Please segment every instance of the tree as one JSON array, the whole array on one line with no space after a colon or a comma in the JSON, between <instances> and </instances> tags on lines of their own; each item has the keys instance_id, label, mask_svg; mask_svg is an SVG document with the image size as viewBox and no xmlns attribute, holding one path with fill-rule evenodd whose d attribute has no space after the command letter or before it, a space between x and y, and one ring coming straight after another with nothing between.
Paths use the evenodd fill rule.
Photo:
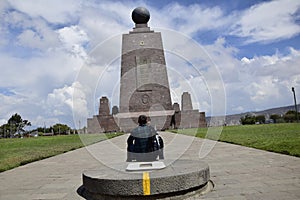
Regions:
<instances>
[{"instance_id":1,"label":"tree","mask_svg":"<svg viewBox=\"0 0 300 200\"><path fill-rule=\"evenodd\" d=\"M265 123L266 119L264 115L259 115L255 117L255 121L260 123L261 124Z\"/></svg>"},{"instance_id":2,"label":"tree","mask_svg":"<svg viewBox=\"0 0 300 200\"><path fill-rule=\"evenodd\" d=\"M292 110L288 110L290 111L287 111L285 115L283 117L286 122L295 122L297 120L296 117L296 111ZM298 115L300 114L299 112Z\"/></svg>"},{"instance_id":3,"label":"tree","mask_svg":"<svg viewBox=\"0 0 300 200\"><path fill-rule=\"evenodd\" d=\"M8 138L6 137L10 137L10 128L9 124L4 124L0 126L0 133L1 137Z\"/></svg>"},{"instance_id":4,"label":"tree","mask_svg":"<svg viewBox=\"0 0 300 200\"><path fill-rule=\"evenodd\" d=\"M51 133L53 129L52 127L38 127L36 130L41 133L45 133L43 132L47 133Z\"/></svg>"},{"instance_id":5,"label":"tree","mask_svg":"<svg viewBox=\"0 0 300 200\"><path fill-rule=\"evenodd\" d=\"M273 123L278 123L279 119L281 118L280 115L276 114L272 114L271 116L270 114L270 119L271 119L275 122Z\"/></svg>"},{"instance_id":6,"label":"tree","mask_svg":"<svg viewBox=\"0 0 300 200\"><path fill-rule=\"evenodd\" d=\"M240 121L242 122L240 123L244 125L249 124L255 124L256 120L255 116L253 116L249 114L245 115L247 116L241 117Z\"/></svg>"},{"instance_id":7,"label":"tree","mask_svg":"<svg viewBox=\"0 0 300 200\"><path fill-rule=\"evenodd\" d=\"M23 120L21 116L18 114L16 113L10 117L8 121L9 122L5 124L0 127L1 128L1 132L3 137L11 137L15 134L17 133L19 137L23 135L25 131L24 128L27 126L31 126L31 122L30 122L27 120Z\"/></svg>"},{"instance_id":8,"label":"tree","mask_svg":"<svg viewBox=\"0 0 300 200\"><path fill-rule=\"evenodd\" d=\"M66 134L70 133L71 129L70 127L64 124L55 124L53 127L54 134Z\"/></svg>"}]
</instances>

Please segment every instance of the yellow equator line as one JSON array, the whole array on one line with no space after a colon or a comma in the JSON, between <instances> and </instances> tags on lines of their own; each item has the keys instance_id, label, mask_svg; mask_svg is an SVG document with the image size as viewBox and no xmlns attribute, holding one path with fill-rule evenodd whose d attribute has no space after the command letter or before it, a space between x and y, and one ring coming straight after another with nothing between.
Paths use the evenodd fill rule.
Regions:
<instances>
[{"instance_id":1,"label":"yellow equator line","mask_svg":"<svg viewBox=\"0 0 300 200\"><path fill-rule=\"evenodd\" d=\"M144 195L150 195L151 191L150 193L150 179L149 172L143 172L143 189Z\"/></svg>"}]
</instances>

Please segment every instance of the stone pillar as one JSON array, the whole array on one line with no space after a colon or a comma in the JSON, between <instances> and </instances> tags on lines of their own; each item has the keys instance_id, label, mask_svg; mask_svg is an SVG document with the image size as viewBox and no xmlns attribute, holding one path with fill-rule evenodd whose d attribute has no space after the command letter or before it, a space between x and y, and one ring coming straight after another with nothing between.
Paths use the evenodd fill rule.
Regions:
<instances>
[{"instance_id":1,"label":"stone pillar","mask_svg":"<svg viewBox=\"0 0 300 200\"><path fill-rule=\"evenodd\" d=\"M118 124L121 129L126 131L136 127L137 125L136 120L139 115L143 114L151 118L151 124L159 130L169 129L174 111L172 105L169 85L165 57L161 34L160 32L155 32L147 25L150 18L150 12L146 9L137 8L132 13L132 18L136 26L127 34L122 35L121 75L120 80L120 90L119 113L113 116L118 119Z\"/></svg>"},{"instance_id":2,"label":"stone pillar","mask_svg":"<svg viewBox=\"0 0 300 200\"><path fill-rule=\"evenodd\" d=\"M174 103L173 105L173 109L175 112L175 113L180 111L180 108L178 103Z\"/></svg>"},{"instance_id":3,"label":"stone pillar","mask_svg":"<svg viewBox=\"0 0 300 200\"><path fill-rule=\"evenodd\" d=\"M178 103L174 103L173 106L174 111L175 111L173 116L172 117L171 125L172 125L174 129L178 129L180 127L181 119L181 113L180 108Z\"/></svg>"},{"instance_id":4,"label":"stone pillar","mask_svg":"<svg viewBox=\"0 0 300 200\"><path fill-rule=\"evenodd\" d=\"M200 127L207 127L206 116L205 117L205 112L200 112L199 115L200 113L199 126Z\"/></svg>"},{"instance_id":5,"label":"stone pillar","mask_svg":"<svg viewBox=\"0 0 300 200\"><path fill-rule=\"evenodd\" d=\"M99 111L99 115L103 115L105 116L110 114L109 103L109 102L108 98L104 96L105 97L101 97L100 102Z\"/></svg>"},{"instance_id":6,"label":"stone pillar","mask_svg":"<svg viewBox=\"0 0 300 200\"><path fill-rule=\"evenodd\" d=\"M119 113L119 111L118 106L113 106L112 111L112 115L115 115Z\"/></svg>"},{"instance_id":7,"label":"stone pillar","mask_svg":"<svg viewBox=\"0 0 300 200\"><path fill-rule=\"evenodd\" d=\"M155 32L148 27L147 23L150 17L148 19L142 20L133 17L135 24L135 28L127 34L123 34L122 39L121 73L120 84L120 102L119 113L138 112L158 111L167 110L172 110L172 105L168 79L162 39L160 32Z\"/></svg>"},{"instance_id":8,"label":"stone pillar","mask_svg":"<svg viewBox=\"0 0 300 200\"><path fill-rule=\"evenodd\" d=\"M187 92L183 92L181 102L181 106L182 104L181 109L182 111L193 110L191 98L190 94Z\"/></svg>"}]
</instances>

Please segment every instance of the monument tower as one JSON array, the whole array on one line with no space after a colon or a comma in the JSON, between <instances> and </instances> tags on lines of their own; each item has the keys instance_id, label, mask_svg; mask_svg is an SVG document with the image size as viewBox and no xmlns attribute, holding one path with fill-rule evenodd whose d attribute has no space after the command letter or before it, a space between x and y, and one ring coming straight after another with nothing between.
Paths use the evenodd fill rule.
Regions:
<instances>
[{"instance_id":1,"label":"monument tower","mask_svg":"<svg viewBox=\"0 0 300 200\"><path fill-rule=\"evenodd\" d=\"M193 110L192 105L191 97L188 92L184 92L182 98L182 107L180 112L179 103L172 104L165 58L161 34L160 32L155 32L147 25L150 18L150 13L146 8L138 7L132 11L132 19L135 24L133 30L126 34L122 34L122 49L121 62L120 85L120 91L119 108L115 105L111 115L109 108L109 101L107 97L100 98L99 114L87 119L88 133L119 131L129 132L137 126L137 117L142 114L146 115L150 118L151 124L159 130L164 130L171 127L176 128L195 128L201 126L206 127L205 113L198 110Z\"/></svg>"},{"instance_id":2,"label":"monument tower","mask_svg":"<svg viewBox=\"0 0 300 200\"><path fill-rule=\"evenodd\" d=\"M171 100L166 64L163 47L161 33L149 29L148 22L150 18L150 14L148 10L142 7L138 7L132 11L132 19L136 26L127 34L122 34L122 46L121 67L119 113L117 118L130 117L134 120L137 116L143 112L149 115L152 122L158 123L158 116L164 117L165 123L160 125L162 129L166 123L169 123L174 112ZM128 121L122 125L126 126Z\"/></svg>"},{"instance_id":3,"label":"monument tower","mask_svg":"<svg viewBox=\"0 0 300 200\"><path fill-rule=\"evenodd\" d=\"M167 110L172 110L172 105L170 93L165 59L161 35L162 33L151 31L147 24L150 18L149 10L139 7L132 11L132 18L135 23L135 28L127 34L123 34L122 41L121 73L120 98L120 113L135 112L142 112Z\"/></svg>"}]
</instances>

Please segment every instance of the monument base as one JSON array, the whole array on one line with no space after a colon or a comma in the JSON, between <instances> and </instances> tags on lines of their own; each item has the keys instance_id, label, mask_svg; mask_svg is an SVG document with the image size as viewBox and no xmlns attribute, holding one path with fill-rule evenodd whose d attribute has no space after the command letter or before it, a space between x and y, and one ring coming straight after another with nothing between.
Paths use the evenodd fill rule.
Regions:
<instances>
[{"instance_id":1,"label":"monument base","mask_svg":"<svg viewBox=\"0 0 300 200\"><path fill-rule=\"evenodd\" d=\"M78 190L78 192L83 198L96 200L101 199L183 199L201 195L201 194L209 191L214 187L210 179L209 168L207 164L201 161L191 160L177 160L165 168L159 170L128 172L126 170L127 163L121 163L117 165L120 170L116 170L105 166L103 166L97 170L91 170L83 172L83 185Z\"/></svg>"},{"instance_id":2,"label":"monument base","mask_svg":"<svg viewBox=\"0 0 300 200\"><path fill-rule=\"evenodd\" d=\"M157 111L141 112L137 112L119 113L113 116L116 122L120 128L121 131L125 132L129 132L133 129L138 126L138 124L137 120L140 115L145 115L149 117L150 119L151 125L157 130L165 130L169 128L171 123L172 116L173 116L175 111L173 110L166 110L162 111Z\"/></svg>"}]
</instances>

